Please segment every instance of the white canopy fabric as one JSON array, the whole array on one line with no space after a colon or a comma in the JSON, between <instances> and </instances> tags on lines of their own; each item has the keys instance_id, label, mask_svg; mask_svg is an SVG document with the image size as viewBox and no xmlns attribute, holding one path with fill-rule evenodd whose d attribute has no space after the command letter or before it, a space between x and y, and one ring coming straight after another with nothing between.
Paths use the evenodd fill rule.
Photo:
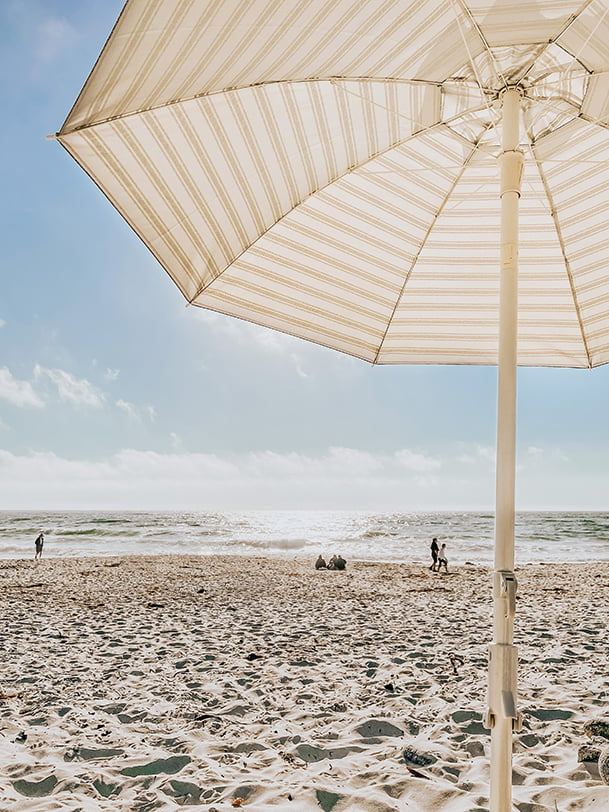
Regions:
<instances>
[{"instance_id":1,"label":"white canopy fabric","mask_svg":"<svg viewBox=\"0 0 609 812\"><path fill-rule=\"evenodd\" d=\"M247 0L129 0L75 105L57 136L155 255L189 302L305 338L375 363L497 364L500 247L499 230L500 91L517 85L523 97L521 140L524 164L520 210L518 364L590 367L609 362L609 0L486 0Z\"/></svg>"}]
</instances>

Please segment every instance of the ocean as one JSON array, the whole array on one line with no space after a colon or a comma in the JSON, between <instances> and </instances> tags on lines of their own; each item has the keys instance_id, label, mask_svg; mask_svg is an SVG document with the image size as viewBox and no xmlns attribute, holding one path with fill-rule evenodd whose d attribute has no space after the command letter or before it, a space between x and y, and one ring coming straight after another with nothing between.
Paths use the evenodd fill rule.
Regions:
<instances>
[{"instance_id":1,"label":"ocean","mask_svg":"<svg viewBox=\"0 0 609 812\"><path fill-rule=\"evenodd\" d=\"M175 554L303 557L314 560L320 552L327 557L339 552L347 559L398 562L426 562L429 557L429 545L433 536L446 543L451 566L466 563L493 564L493 513L449 512L382 513L344 511L176 512L22 512L0 511L0 558L33 558L35 538L41 530L45 533L45 556L63 557ZM591 512L527 512L516 515L516 564L597 561L609 561L609 513Z\"/></svg>"}]
</instances>

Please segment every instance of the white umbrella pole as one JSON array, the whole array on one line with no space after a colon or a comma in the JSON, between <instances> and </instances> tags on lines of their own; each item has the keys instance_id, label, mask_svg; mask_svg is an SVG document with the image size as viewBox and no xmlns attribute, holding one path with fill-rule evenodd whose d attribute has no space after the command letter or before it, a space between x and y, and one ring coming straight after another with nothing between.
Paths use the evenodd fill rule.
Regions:
<instances>
[{"instance_id":1,"label":"white umbrella pole","mask_svg":"<svg viewBox=\"0 0 609 812\"><path fill-rule=\"evenodd\" d=\"M501 247L497 438L495 555L493 591L494 599L494 632L489 654L489 706L487 721L491 734L490 812L509 812L512 808L512 731L520 728L520 717L517 708L517 652L513 642L513 625L517 585L514 570L515 465L516 443L517 318L518 277L518 214L523 158L519 148L521 94L512 87L504 92L502 101L503 113L501 169Z\"/></svg>"}]
</instances>

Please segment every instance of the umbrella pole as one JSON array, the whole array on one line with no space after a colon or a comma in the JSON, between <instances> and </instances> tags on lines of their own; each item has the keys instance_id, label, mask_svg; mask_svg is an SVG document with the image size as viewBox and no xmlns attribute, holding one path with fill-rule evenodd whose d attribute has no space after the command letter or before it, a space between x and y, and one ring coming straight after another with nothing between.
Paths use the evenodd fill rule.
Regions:
<instances>
[{"instance_id":1,"label":"umbrella pole","mask_svg":"<svg viewBox=\"0 0 609 812\"><path fill-rule=\"evenodd\" d=\"M490 812L509 812L512 808L512 732L520 728L520 715L517 709L517 652L513 642L513 627L517 584L514 572L515 467L516 453L517 315L518 281L518 214L523 158L519 149L521 93L515 88L507 88L502 97L501 214L500 318L499 327L495 544L495 556L493 586L494 610L493 642L489 651L489 676L487 726L491 728Z\"/></svg>"}]
</instances>

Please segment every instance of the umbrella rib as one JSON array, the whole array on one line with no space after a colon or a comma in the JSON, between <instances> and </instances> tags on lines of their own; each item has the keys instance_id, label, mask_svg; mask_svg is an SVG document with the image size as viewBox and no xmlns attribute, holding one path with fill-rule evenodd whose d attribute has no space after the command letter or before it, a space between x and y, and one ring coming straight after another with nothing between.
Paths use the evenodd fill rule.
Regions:
<instances>
[{"instance_id":1,"label":"umbrella rib","mask_svg":"<svg viewBox=\"0 0 609 812\"><path fill-rule=\"evenodd\" d=\"M59 131L48 137L58 139L64 136L118 120L125 119L168 108L200 99L210 98L232 92L238 92L250 89L283 85L288 85L292 86L312 83L371 82L384 84L391 83L442 88L445 82L441 81L430 81L416 78L408 79L393 77L373 77L360 76L354 77L333 75L331 76L309 77L296 80L292 79L264 81L236 87L229 87L163 102L159 104L127 111L84 123L72 128L66 129L67 118Z\"/></svg>"},{"instance_id":2,"label":"umbrella rib","mask_svg":"<svg viewBox=\"0 0 609 812\"><path fill-rule=\"evenodd\" d=\"M584 113L580 113L578 116L579 119L585 122L605 129L609 129L609 122L588 115ZM597 163L601 164L606 165L607 160L603 161Z\"/></svg>"},{"instance_id":3,"label":"umbrella rib","mask_svg":"<svg viewBox=\"0 0 609 812\"><path fill-rule=\"evenodd\" d=\"M590 6L597 0L586 0L578 11L569 17L559 32L552 37L550 37L543 47L530 62L528 66L524 71L521 78L524 79L530 72L538 60L545 51L560 39L565 33L586 10ZM570 65L565 70L569 70L572 64L577 60L577 56L571 55L573 59Z\"/></svg>"},{"instance_id":4,"label":"umbrella rib","mask_svg":"<svg viewBox=\"0 0 609 812\"><path fill-rule=\"evenodd\" d=\"M490 62L497 77L507 88L507 83L505 77L501 73L497 65L491 48L479 25L477 23L469 7L465 4L464 0L452 0L454 10L455 3L458 3L463 13L478 36L483 47L488 55ZM487 92L477 70L475 62L465 36L460 21L459 16L455 11L455 16L460 35L468 55L469 61L485 105L490 115L491 121L491 127L496 127L493 118L492 111Z\"/></svg>"},{"instance_id":5,"label":"umbrella rib","mask_svg":"<svg viewBox=\"0 0 609 812\"><path fill-rule=\"evenodd\" d=\"M582 112L581 107L564 97L557 98L565 104L572 107L574 111L573 116L573 120L578 119L582 121L605 129L609 129L609 121L592 116ZM539 94L539 95L528 97L530 101L536 104L543 102L544 106L556 111L557 114L564 113L564 110L556 104L557 97L548 95ZM602 72L590 74L590 76L602 75L609 72L608 70ZM609 159L597 163L605 165Z\"/></svg>"},{"instance_id":6,"label":"umbrella rib","mask_svg":"<svg viewBox=\"0 0 609 812\"><path fill-rule=\"evenodd\" d=\"M609 129L609 122L589 115L585 113L581 112L581 107L579 107L567 99L561 98L560 100L569 105L576 111L573 116L573 120L578 119L585 122L605 129ZM553 97L540 95L531 100L537 102L542 101L545 106L556 111L556 113L564 113L563 109L552 103ZM599 163L607 164L607 160Z\"/></svg>"},{"instance_id":7,"label":"umbrella rib","mask_svg":"<svg viewBox=\"0 0 609 812\"><path fill-rule=\"evenodd\" d=\"M479 88L482 92L484 100L484 104L458 113L448 118L443 118L439 121L435 122L429 126L418 128L409 138L420 135L423 132L427 132L440 124L449 124L462 118L469 113L478 113L483 110L489 110L492 114L492 109L489 105L484 94L484 88ZM382 104L364 97L361 93L357 94L343 87L343 83L354 81L350 79L334 79L329 80L331 84L338 88L341 93L345 95L350 95L359 100L363 103L375 108L381 109L386 112L390 112L390 108ZM452 85L452 82L435 83L421 82L409 82L409 84L422 84L439 87L442 92L445 85ZM406 121L413 123L413 119L409 117L397 114ZM375 81L377 80L358 79L357 82ZM404 143L409 139L404 139Z\"/></svg>"},{"instance_id":8,"label":"umbrella rib","mask_svg":"<svg viewBox=\"0 0 609 812\"><path fill-rule=\"evenodd\" d=\"M577 317L579 327L582 341L588 364L588 368L592 369L592 364L590 352L584 329L580 306L579 304L572 271L566 249L566 246L558 219L558 212L555 206L552 194L544 171L541 162L536 153L535 145L531 143L530 148L536 166L550 207L550 212L556 233L557 238L562 255L565 268Z\"/></svg>"},{"instance_id":9,"label":"umbrella rib","mask_svg":"<svg viewBox=\"0 0 609 812\"><path fill-rule=\"evenodd\" d=\"M425 234L421 241L417 252L410 264L394 306L381 340L374 359L371 363L376 364L380 363L379 358L395 315L400 304L403 299L407 285L411 277L413 271L440 215L446 206L456 187L480 146L481 138L476 143L471 151L464 161L451 186L445 195L433 216ZM485 129L485 132L493 125L489 124Z\"/></svg>"},{"instance_id":10,"label":"umbrella rib","mask_svg":"<svg viewBox=\"0 0 609 812\"><path fill-rule=\"evenodd\" d=\"M609 10L609 9L606 9L597 21L595 26L592 29L576 54L572 54L572 62L564 69L564 72L569 71L575 62L580 62L579 57L586 46L594 35L605 19ZM586 9L594 0L588 0L583 6L563 30L560 32L559 37L565 32Z\"/></svg>"},{"instance_id":11,"label":"umbrella rib","mask_svg":"<svg viewBox=\"0 0 609 812\"><path fill-rule=\"evenodd\" d=\"M500 71L493 54L490 46L482 30L476 21L470 9L463 0L453 0L453 8L456 2L468 20L473 29L476 33L489 57L497 78L501 80L506 88L507 82L505 77ZM469 57L470 63L480 89L484 94L484 89L476 68L475 63L460 24L458 14L455 15L461 36Z\"/></svg>"}]
</instances>

